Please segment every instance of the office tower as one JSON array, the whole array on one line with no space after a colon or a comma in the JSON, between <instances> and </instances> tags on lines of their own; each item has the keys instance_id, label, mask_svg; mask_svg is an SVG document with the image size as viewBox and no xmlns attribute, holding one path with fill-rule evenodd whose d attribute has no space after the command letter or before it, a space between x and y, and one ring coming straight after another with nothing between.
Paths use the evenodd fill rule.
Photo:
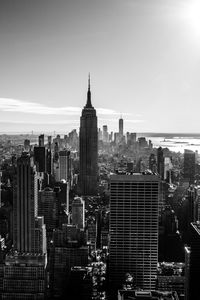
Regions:
<instances>
[{"instance_id":1,"label":"office tower","mask_svg":"<svg viewBox=\"0 0 200 300\"><path fill-rule=\"evenodd\" d=\"M37 180L35 168L31 165L31 161L30 157L27 153L23 153L21 157L17 161L17 179L16 185L14 188L13 214L14 232L14 248L20 252L34 252L34 238L35 222L35 218L37 215Z\"/></svg>"},{"instance_id":2,"label":"office tower","mask_svg":"<svg viewBox=\"0 0 200 300\"><path fill-rule=\"evenodd\" d=\"M44 222L46 226L47 231L51 231L55 228L57 227L58 219L58 207L56 193L51 188L47 187L44 190L40 191L39 190L38 203L38 215L40 216L44 216Z\"/></svg>"},{"instance_id":3,"label":"office tower","mask_svg":"<svg viewBox=\"0 0 200 300\"><path fill-rule=\"evenodd\" d=\"M29 151L30 149L30 140L29 139L25 139L24 142L24 147L25 151Z\"/></svg>"},{"instance_id":4,"label":"office tower","mask_svg":"<svg viewBox=\"0 0 200 300\"><path fill-rule=\"evenodd\" d=\"M44 147L44 134L43 134L38 137L39 147Z\"/></svg>"},{"instance_id":5,"label":"office tower","mask_svg":"<svg viewBox=\"0 0 200 300\"><path fill-rule=\"evenodd\" d=\"M14 186L13 211L13 237L14 247L6 256L4 269L2 275L3 279L2 299L45 299L46 289L46 267L47 263L46 250L46 229L43 221L43 217L38 217L37 212L37 194L38 190L37 185L37 175L35 166L33 165L33 161L27 153L23 153L21 157L17 159L17 168L16 181Z\"/></svg>"},{"instance_id":6,"label":"office tower","mask_svg":"<svg viewBox=\"0 0 200 300\"><path fill-rule=\"evenodd\" d=\"M136 133L131 133L127 132L127 145L130 145L128 146L133 145L136 143Z\"/></svg>"},{"instance_id":7,"label":"office tower","mask_svg":"<svg viewBox=\"0 0 200 300\"><path fill-rule=\"evenodd\" d=\"M98 140L101 141L103 140L103 133L101 129L99 127L98 132Z\"/></svg>"},{"instance_id":8,"label":"office tower","mask_svg":"<svg viewBox=\"0 0 200 300\"><path fill-rule=\"evenodd\" d=\"M46 170L47 174L50 174L48 175L52 174L52 156L51 149L49 148L47 149L46 150Z\"/></svg>"},{"instance_id":9,"label":"office tower","mask_svg":"<svg viewBox=\"0 0 200 300\"><path fill-rule=\"evenodd\" d=\"M117 133L116 131L114 134L114 143L117 144L118 144L120 140L119 135L118 131Z\"/></svg>"},{"instance_id":10,"label":"office tower","mask_svg":"<svg viewBox=\"0 0 200 300\"><path fill-rule=\"evenodd\" d=\"M75 197L72 203L72 224L77 225L78 225L78 228L82 228L82 230L85 226L85 202L82 198L78 197Z\"/></svg>"},{"instance_id":11,"label":"office tower","mask_svg":"<svg viewBox=\"0 0 200 300\"><path fill-rule=\"evenodd\" d=\"M113 140L113 131L111 131L111 133L109 135L109 142L112 142Z\"/></svg>"},{"instance_id":12,"label":"office tower","mask_svg":"<svg viewBox=\"0 0 200 300\"><path fill-rule=\"evenodd\" d=\"M158 254L158 211L159 189L159 178L154 175L143 175L136 173L132 175L111 175L110 182L110 246L109 279L111 285L118 287L122 284L124 277L127 272L133 275L136 286L140 288L147 289L155 288L157 270Z\"/></svg>"},{"instance_id":13,"label":"office tower","mask_svg":"<svg viewBox=\"0 0 200 300\"><path fill-rule=\"evenodd\" d=\"M121 117L119 120L119 136L122 137L123 135L123 120Z\"/></svg>"},{"instance_id":14,"label":"office tower","mask_svg":"<svg viewBox=\"0 0 200 300\"><path fill-rule=\"evenodd\" d=\"M107 125L103 125L103 141L104 143L108 143L109 139L108 129Z\"/></svg>"},{"instance_id":15,"label":"office tower","mask_svg":"<svg viewBox=\"0 0 200 300\"><path fill-rule=\"evenodd\" d=\"M194 183L194 179L196 168L195 170L196 164L196 153L190 150L186 149L184 149L184 178L190 182L190 183Z\"/></svg>"},{"instance_id":16,"label":"office tower","mask_svg":"<svg viewBox=\"0 0 200 300\"><path fill-rule=\"evenodd\" d=\"M44 223L44 217L42 216L39 216L35 217L35 239L34 252L38 254L38 253L43 254L45 254L47 252L46 237L46 227Z\"/></svg>"},{"instance_id":17,"label":"office tower","mask_svg":"<svg viewBox=\"0 0 200 300\"><path fill-rule=\"evenodd\" d=\"M64 150L59 152L59 178L60 180L65 179L63 180L69 181L70 177L71 161L70 155L70 151L66 150Z\"/></svg>"},{"instance_id":18,"label":"office tower","mask_svg":"<svg viewBox=\"0 0 200 300\"><path fill-rule=\"evenodd\" d=\"M164 180L167 180L168 178L168 182L171 183L171 172L173 168L173 165L170 157L165 157L164 160Z\"/></svg>"},{"instance_id":19,"label":"office tower","mask_svg":"<svg viewBox=\"0 0 200 300\"><path fill-rule=\"evenodd\" d=\"M149 148L152 149L153 147L153 145L152 140L149 140L148 143Z\"/></svg>"},{"instance_id":20,"label":"office tower","mask_svg":"<svg viewBox=\"0 0 200 300\"><path fill-rule=\"evenodd\" d=\"M48 136L48 148L51 149L52 140L52 136Z\"/></svg>"},{"instance_id":21,"label":"office tower","mask_svg":"<svg viewBox=\"0 0 200 300\"><path fill-rule=\"evenodd\" d=\"M164 155L162 147L159 147L157 150L157 170L162 180L163 178L164 180Z\"/></svg>"},{"instance_id":22,"label":"office tower","mask_svg":"<svg viewBox=\"0 0 200 300\"><path fill-rule=\"evenodd\" d=\"M148 145L147 141L145 137L139 137L138 140L140 149L141 148L149 147L148 146Z\"/></svg>"},{"instance_id":23,"label":"office tower","mask_svg":"<svg viewBox=\"0 0 200 300\"><path fill-rule=\"evenodd\" d=\"M41 300L46 299L46 279L47 281L46 272L46 266L47 262L46 260L46 256L39 254L32 254L22 253L24 254L17 253L13 253L6 256L5 260L5 264L3 268L2 288L1 299L30 299Z\"/></svg>"},{"instance_id":24,"label":"office tower","mask_svg":"<svg viewBox=\"0 0 200 300\"><path fill-rule=\"evenodd\" d=\"M189 273L188 292L188 298L185 300L191 300L196 299L199 297L196 295L200 295L200 286L199 282L200 274L200 222L195 222L197 223L191 223L191 228L190 226L191 231L190 250Z\"/></svg>"},{"instance_id":25,"label":"office tower","mask_svg":"<svg viewBox=\"0 0 200 300\"><path fill-rule=\"evenodd\" d=\"M97 163L98 157L98 139L97 120L96 111L92 105L91 102L90 79L89 77L88 85L87 102L85 106L82 111L82 115L80 119L80 125L79 144L80 150L79 148L80 162L80 176L79 180L80 188L80 193L83 195L97 195L97 179L98 167Z\"/></svg>"},{"instance_id":26,"label":"office tower","mask_svg":"<svg viewBox=\"0 0 200 300\"><path fill-rule=\"evenodd\" d=\"M75 129L73 130L69 133L69 135L68 142L70 146L71 149L73 150L77 150L78 148L78 141L79 143L78 135L76 129Z\"/></svg>"},{"instance_id":27,"label":"office tower","mask_svg":"<svg viewBox=\"0 0 200 300\"><path fill-rule=\"evenodd\" d=\"M66 296L66 284L68 283L71 267L76 266L87 266L88 262L88 246L85 246L84 234L83 231L78 228L74 225L63 224L62 229L58 229L54 230L53 235L53 242L54 240L53 246L50 250L50 279L53 290L53 294L56 296L63 296L63 300Z\"/></svg>"},{"instance_id":28,"label":"office tower","mask_svg":"<svg viewBox=\"0 0 200 300\"><path fill-rule=\"evenodd\" d=\"M189 297L189 287L190 271L190 259L191 251L190 247L186 245L184 248L185 256L185 281L184 294L185 298L183 299L187 300L191 299Z\"/></svg>"},{"instance_id":29,"label":"office tower","mask_svg":"<svg viewBox=\"0 0 200 300\"><path fill-rule=\"evenodd\" d=\"M40 146L38 147L34 147L34 161L36 166L37 172L41 172L41 173L46 171L46 150L44 146Z\"/></svg>"},{"instance_id":30,"label":"office tower","mask_svg":"<svg viewBox=\"0 0 200 300\"><path fill-rule=\"evenodd\" d=\"M58 142L55 142L54 149L54 162L57 162L59 158L59 149Z\"/></svg>"},{"instance_id":31,"label":"office tower","mask_svg":"<svg viewBox=\"0 0 200 300\"><path fill-rule=\"evenodd\" d=\"M155 155L152 153L151 155L150 153L149 160L149 168L152 172L156 172L157 171L157 167Z\"/></svg>"}]
</instances>

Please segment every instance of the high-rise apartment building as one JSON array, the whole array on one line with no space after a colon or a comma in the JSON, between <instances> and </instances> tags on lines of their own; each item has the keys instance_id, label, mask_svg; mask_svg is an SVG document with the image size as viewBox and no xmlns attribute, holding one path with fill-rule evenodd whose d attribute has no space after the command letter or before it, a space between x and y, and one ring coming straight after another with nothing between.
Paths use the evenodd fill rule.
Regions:
<instances>
[{"instance_id":1,"label":"high-rise apartment building","mask_svg":"<svg viewBox=\"0 0 200 300\"><path fill-rule=\"evenodd\" d=\"M80 176L79 180L80 192L81 195L96 195L97 191L97 177L98 167L97 163L98 157L98 137L97 120L96 111L92 105L91 100L90 81L89 77L87 97L87 102L85 106L82 111L82 115L80 119L80 128L79 141L80 141L79 145L80 149L79 148L80 162Z\"/></svg>"},{"instance_id":2,"label":"high-rise apartment building","mask_svg":"<svg viewBox=\"0 0 200 300\"><path fill-rule=\"evenodd\" d=\"M137 287L145 289L154 289L155 287L157 270L158 254L158 211L159 189L159 180L158 176L152 175L143 175L139 173L136 173L132 175L112 175L110 179L110 247L109 278L110 284L116 287L120 287L127 272L132 274Z\"/></svg>"}]
</instances>

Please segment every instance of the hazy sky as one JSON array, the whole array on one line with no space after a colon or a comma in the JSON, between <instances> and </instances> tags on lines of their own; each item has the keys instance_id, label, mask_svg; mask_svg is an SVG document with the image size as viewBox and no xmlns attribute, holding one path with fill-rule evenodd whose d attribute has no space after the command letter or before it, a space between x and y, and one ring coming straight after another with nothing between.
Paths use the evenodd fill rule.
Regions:
<instances>
[{"instance_id":1,"label":"hazy sky","mask_svg":"<svg viewBox=\"0 0 200 300\"><path fill-rule=\"evenodd\" d=\"M50 131L67 132L74 128L79 128L81 110L86 102L88 72L91 72L91 80L92 102L98 113L98 121L99 127L107 123L109 130L118 130L118 120L121 113L124 119L125 131L138 132L152 131L157 132L200 132L200 2L195 0L12 0L0 0L0 131L19 131L28 132L32 130L42 132Z\"/></svg>"}]
</instances>

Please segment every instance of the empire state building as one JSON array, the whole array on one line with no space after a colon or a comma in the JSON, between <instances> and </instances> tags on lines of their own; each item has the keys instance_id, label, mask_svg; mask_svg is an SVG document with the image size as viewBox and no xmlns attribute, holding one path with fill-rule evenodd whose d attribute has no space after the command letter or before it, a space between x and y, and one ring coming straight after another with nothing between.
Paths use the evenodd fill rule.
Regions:
<instances>
[{"instance_id":1,"label":"empire state building","mask_svg":"<svg viewBox=\"0 0 200 300\"><path fill-rule=\"evenodd\" d=\"M98 168L97 164L98 156L98 139L97 120L96 111L92 105L91 101L90 80L89 76L88 83L87 102L82 111L82 115L80 119L79 147L80 161L80 175L79 179L80 195L97 195L97 178Z\"/></svg>"}]
</instances>

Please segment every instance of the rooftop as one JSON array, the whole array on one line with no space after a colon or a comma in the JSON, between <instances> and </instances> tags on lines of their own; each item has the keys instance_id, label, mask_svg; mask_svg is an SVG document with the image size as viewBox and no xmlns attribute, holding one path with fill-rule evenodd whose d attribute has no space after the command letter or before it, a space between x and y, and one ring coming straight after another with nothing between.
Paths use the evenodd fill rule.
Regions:
<instances>
[{"instance_id":1,"label":"rooftop","mask_svg":"<svg viewBox=\"0 0 200 300\"><path fill-rule=\"evenodd\" d=\"M126 300L130 299L135 300L139 299L140 300L179 300L177 293L173 291L166 291L148 290L118 290L118 300Z\"/></svg>"}]
</instances>

